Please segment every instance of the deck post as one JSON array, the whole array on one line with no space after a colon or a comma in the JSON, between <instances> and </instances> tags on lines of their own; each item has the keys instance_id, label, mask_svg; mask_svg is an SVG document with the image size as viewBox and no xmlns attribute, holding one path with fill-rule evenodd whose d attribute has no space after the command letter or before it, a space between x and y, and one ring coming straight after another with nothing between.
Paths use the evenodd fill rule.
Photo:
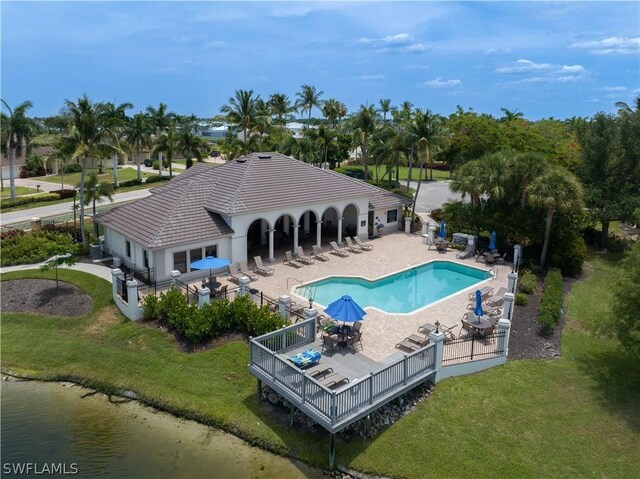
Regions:
<instances>
[{"instance_id":1,"label":"deck post","mask_svg":"<svg viewBox=\"0 0 640 479\"><path fill-rule=\"evenodd\" d=\"M335 427L337 413L336 398L336 392L332 390L331 397L331 425Z\"/></svg>"},{"instance_id":2,"label":"deck post","mask_svg":"<svg viewBox=\"0 0 640 479\"><path fill-rule=\"evenodd\" d=\"M407 354L404 354L403 361L403 384L405 385L407 384L408 374L408 358Z\"/></svg>"},{"instance_id":3,"label":"deck post","mask_svg":"<svg viewBox=\"0 0 640 479\"><path fill-rule=\"evenodd\" d=\"M370 405L373 404L374 398L373 376L373 374L371 371L369 374L369 403Z\"/></svg>"},{"instance_id":4,"label":"deck post","mask_svg":"<svg viewBox=\"0 0 640 479\"><path fill-rule=\"evenodd\" d=\"M307 376L305 372L303 370L302 383L301 400L303 405L305 404L306 390Z\"/></svg>"},{"instance_id":5,"label":"deck post","mask_svg":"<svg viewBox=\"0 0 640 479\"><path fill-rule=\"evenodd\" d=\"M509 320L513 319L512 318L514 298L515 297L513 293L505 293L504 298L503 313L503 317Z\"/></svg>"},{"instance_id":6,"label":"deck post","mask_svg":"<svg viewBox=\"0 0 640 479\"><path fill-rule=\"evenodd\" d=\"M261 404L262 402L262 383L260 379L257 379L257 396L258 404Z\"/></svg>"},{"instance_id":7,"label":"deck post","mask_svg":"<svg viewBox=\"0 0 640 479\"><path fill-rule=\"evenodd\" d=\"M305 329L305 339L309 339L313 340L315 337L315 327L317 320L317 309L313 308L314 307L304 308L304 317L305 321L313 320L313 328L307 326ZM308 334L311 330L313 334Z\"/></svg>"},{"instance_id":8,"label":"deck post","mask_svg":"<svg viewBox=\"0 0 640 479\"><path fill-rule=\"evenodd\" d=\"M433 331L428 334L430 344L431 342L434 346L434 369L436 373L435 377L434 382L438 381L442 364L443 355L444 341L445 337L443 333L439 331Z\"/></svg>"},{"instance_id":9,"label":"deck post","mask_svg":"<svg viewBox=\"0 0 640 479\"><path fill-rule=\"evenodd\" d=\"M331 433L330 435L330 439L329 464L329 469L333 471L335 464L335 454L336 450L335 445L335 433Z\"/></svg>"},{"instance_id":10,"label":"deck post","mask_svg":"<svg viewBox=\"0 0 640 479\"><path fill-rule=\"evenodd\" d=\"M288 312L290 309L291 301L291 297L287 295L280 295L278 298L279 311L279 315L284 319L288 318L289 315Z\"/></svg>"}]
</instances>

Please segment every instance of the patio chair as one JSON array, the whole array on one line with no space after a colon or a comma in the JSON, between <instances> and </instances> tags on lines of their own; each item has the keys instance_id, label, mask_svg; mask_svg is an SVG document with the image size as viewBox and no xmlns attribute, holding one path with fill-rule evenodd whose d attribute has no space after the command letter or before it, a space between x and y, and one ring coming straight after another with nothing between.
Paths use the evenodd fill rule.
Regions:
<instances>
[{"instance_id":1,"label":"patio chair","mask_svg":"<svg viewBox=\"0 0 640 479\"><path fill-rule=\"evenodd\" d=\"M446 253L448 248L448 243L440 238L439 240L437 239L435 243L436 249L438 252L442 253Z\"/></svg>"},{"instance_id":2,"label":"patio chair","mask_svg":"<svg viewBox=\"0 0 640 479\"><path fill-rule=\"evenodd\" d=\"M496 257L493 253L489 252L484 254L484 258L485 264L490 265L492 265L496 263Z\"/></svg>"},{"instance_id":3,"label":"patio chair","mask_svg":"<svg viewBox=\"0 0 640 479\"><path fill-rule=\"evenodd\" d=\"M355 333L359 333L361 329L362 323L361 321L358 321L354 323L352 327L352 332Z\"/></svg>"},{"instance_id":4,"label":"patio chair","mask_svg":"<svg viewBox=\"0 0 640 479\"><path fill-rule=\"evenodd\" d=\"M480 289L481 296L483 301L486 301L488 297L492 295L493 291L493 287L487 286L484 287ZM468 297L469 301L475 301L476 297L476 289L468 294Z\"/></svg>"},{"instance_id":5,"label":"patio chair","mask_svg":"<svg viewBox=\"0 0 640 479\"><path fill-rule=\"evenodd\" d=\"M346 344L350 346L355 353L356 351L356 346L358 343L363 350L363 348L361 339L362 337L362 333L358 331L354 334L350 336L346 339Z\"/></svg>"},{"instance_id":6,"label":"patio chair","mask_svg":"<svg viewBox=\"0 0 640 479\"><path fill-rule=\"evenodd\" d=\"M291 251L286 251L285 253L285 257L284 264L297 268L300 268L304 266L303 264L295 260L292 256Z\"/></svg>"},{"instance_id":7,"label":"patio chair","mask_svg":"<svg viewBox=\"0 0 640 479\"><path fill-rule=\"evenodd\" d=\"M473 335L475 331L471 326L469 323L468 319L468 315L474 313L466 313L461 320L462 323L460 335L461 337L463 332L465 333L465 336Z\"/></svg>"},{"instance_id":8,"label":"patio chair","mask_svg":"<svg viewBox=\"0 0 640 479\"><path fill-rule=\"evenodd\" d=\"M316 325L317 332L324 331L328 329L334 325L338 324L338 322L329 318L326 316L322 315L318 315L317 318L317 327Z\"/></svg>"},{"instance_id":9,"label":"patio chair","mask_svg":"<svg viewBox=\"0 0 640 479\"><path fill-rule=\"evenodd\" d=\"M246 260L244 260L239 262L240 272L245 275L249 277L251 281L255 281L258 280L258 275L256 275L253 271L249 269L248 264Z\"/></svg>"},{"instance_id":10,"label":"patio chair","mask_svg":"<svg viewBox=\"0 0 640 479\"><path fill-rule=\"evenodd\" d=\"M235 282L239 284L239 282L240 278L244 276L244 275L240 273L237 263L231 263L229 266L229 275L227 276L227 280Z\"/></svg>"},{"instance_id":11,"label":"patio chair","mask_svg":"<svg viewBox=\"0 0 640 479\"><path fill-rule=\"evenodd\" d=\"M335 241L330 241L330 245L332 249L331 253L332 253L338 256L345 257L349 256L350 252L339 246L338 245Z\"/></svg>"},{"instance_id":12,"label":"patio chair","mask_svg":"<svg viewBox=\"0 0 640 479\"><path fill-rule=\"evenodd\" d=\"M217 290L211 293L210 296L211 299L225 299L227 295L228 285L228 283Z\"/></svg>"},{"instance_id":13,"label":"patio chair","mask_svg":"<svg viewBox=\"0 0 640 479\"><path fill-rule=\"evenodd\" d=\"M323 334L322 338L323 340L321 352L322 351L323 353L326 347L329 351L333 352L334 348L338 345L339 340L337 335Z\"/></svg>"},{"instance_id":14,"label":"patio chair","mask_svg":"<svg viewBox=\"0 0 640 479\"><path fill-rule=\"evenodd\" d=\"M366 242L368 243L363 242L358 236L354 236L353 239L357 245L359 245L363 250L368 251L372 250L374 246L373 244Z\"/></svg>"},{"instance_id":15,"label":"patio chair","mask_svg":"<svg viewBox=\"0 0 640 479\"><path fill-rule=\"evenodd\" d=\"M333 368L323 364L319 364L304 370L306 374L314 378L318 378L326 375L333 372Z\"/></svg>"},{"instance_id":16,"label":"patio chair","mask_svg":"<svg viewBox=\"0 0 640 479\"><path fill-rule=\"evenodd\" d=\"M397 343L395 347L399 349L405 349L411 352L417 351L418 350L424 346L426 346L426 343L422 346L419 345L413 341L412 341L407 338L406 338L399 343Z\"/></svg>"},{"instance_id":17,"label":"patio chair","mask_svg":"<svg viewBox=\"0 0 640 479\"><path fill-rule=\"evenodd\" d=\"M503 305L504 301L504 295L508 290L504 287L500 287L496 293L486 298L486 304L491 307L498 307Z\"/></svg>"},{"instance_id":18,"label":"patio chair","mask_svg":"<svg viewBox=\"0 0 640 479\"><path fill-rule=\"evenodd\" d=\"M414 333L407 337L406 340L413 342L421 347L422 347L428 344L429 340L428 336L423 335Z\"/></svg>"},{"instance_id":19,"label":"patio chair","mask_svg":"<svg viewBox=\"0 0 640 479\"><path fill-rule=\"evenodd\" d=\"M351 251L356 253L360 253L364 251L364 250L361 246L357 245L354 244L351 238L351 237L348 236L344 238L347 244L347 248Z\"/></svg>"},{"instance_id":20,"label":"patio chair","mask_svg":"<svg viewBox=\"0 0 640 479\"><path fill-rule=\"evenodd\" d=\"M302 246L298 246L296 249L296 255L297 253L296 259L301 262L307 264L312 264L315 262L315 258L308 256L305 255L304 250Z\"/></svg>"},{"instance_id":21,"label":"patio chair","mask_svg":"<svg viewBox=\"0 0 640 479\"><path fill-rule=\"evenodd\" d=\"M331 389L333 389L344 383L348 383L350 379L338 373L333 373L323 379L322 384Z\"/></svg>"},{"instance_id":22,"label":"patio chair","mask_svg":"<svg viewBox=\"0 0 640 479\"><path fill-rule=\"evenodd\" d=\"M256 272L265 276L269 276L273 275L274 271L274 269L273 268L265 267L263 264L261 256L255 256L254 259L255 265L256 263L256 269L255 267Z\"/></svg>"},{"instance_id":23,"label":"patio chair","mask_svg":"<svg viewBox=\"0 0 640 479\"><path fill-rule=\"evenodd\" d=\"M313 245L312 250L313 248L313 255L315 258L320 260L324 262L329 260L329 257L325 256L323 252L322 248L316 245Z\"/></svg>"}]
</instances>

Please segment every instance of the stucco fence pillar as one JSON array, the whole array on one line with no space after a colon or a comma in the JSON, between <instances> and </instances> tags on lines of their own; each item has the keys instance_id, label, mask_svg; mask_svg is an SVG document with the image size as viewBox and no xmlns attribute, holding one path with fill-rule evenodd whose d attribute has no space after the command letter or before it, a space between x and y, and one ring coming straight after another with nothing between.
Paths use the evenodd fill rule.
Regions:
<instances>
[{"instance_id":1,"label":"stucco fence pillar","mask_svg":"<svg viewBox=\"0 0 640 479\"><path fill-rule=\"evenodd\" d=\"M518 274L514 272L512 272L508 274L508 292L515 294L516 292Z\"/></svg>"},{"instance_id":2,"label":"stucco fence pillar","mask_svg":"<svg viewBox=\"0 0 640 479\"><path fill-rule=\"evenodd\" d=\"M203 288L197 288L198 292L198 302L199 308L201 308L206 304L210 303L210 290L207 286Z\"/></svg>"},{"instance_id":3,"label":"stucco fence pillar","mask_svg":"<svg viewBox=\"0 0 640 479\"><path fill-rule=\"evenodd\" d=\"M503 318L510 320L512 319L514 301L515 295L512 293L507 292L504 296L503 314Z\"/></svg>"},{"instance_id":4,"label":"stucco fence pillar","mask_svg":"<svg viewBox=\"0 0 640 479\"><path fill-rule=\"evenodd\" d=\"M246 276L241 276L239 279L239 287L238 296L245 296L249 294L250 286L250 280L251 279Z\"/></svg>"},{"instance_id":5,"label":"stucco fence pillar","mask_svg":"<svg viewBox=\"0 0 640 479\"><path fill-rule=\"evenodd\" d=\"M444 346L444 341L445 337L443 333L439 331L439 327L437 329L429 333L429 342L434 345L434 368L436 372L434 382L438 382L442 365L443 354Z\"/></svg>"},{"instance_id":6,"label":"stucco fence pillar","mask_svg":"<svg viewBox=\"0 0 640 479\"><path fill-rule=\"evenodd\" d=\"M291 302L291 297L287 295L282 295L278 297L278 304L279 314L283 319L287 319L289 317L289 313Z\"/></svg>"},{"instance_id":7,"label":"stucco fence pillar","mask_svg":"<svg viewBox=\"0 0 640 479\"><path fill-rule=\"evenodd\" d=\"M516 244L515 246L514 244L514 253L513 264L516 271L518 271L522 258L522 247L520 244Z\"/></svg>"}]
</instances>

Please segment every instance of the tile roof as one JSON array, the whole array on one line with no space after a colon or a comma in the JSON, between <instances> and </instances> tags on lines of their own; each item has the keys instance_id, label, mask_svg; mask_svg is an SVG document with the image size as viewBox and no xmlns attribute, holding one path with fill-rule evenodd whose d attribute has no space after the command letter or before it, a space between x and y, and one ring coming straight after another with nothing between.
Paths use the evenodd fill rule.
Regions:
<instances>
[{"instance_id":1,"label":"tile roof","mask_svg":"<svg viewBox=\"0 0 640 479\"><path fill-rule=\"evenodd\" d=\"M161 247L208 238L215 238L234 233L219 214L231 216L255 211L270 210L294 205L309 204L335 199L345 199L357 197L369 197L369 209L379 209L403 206L409 203L407 199L359 180L328 170L324 170L278 153L251 153L220 166L198 163L166 184L151 190L151 196L112 210L99 216L98 221L151 248Z\"/></svg>"}]
</instances>

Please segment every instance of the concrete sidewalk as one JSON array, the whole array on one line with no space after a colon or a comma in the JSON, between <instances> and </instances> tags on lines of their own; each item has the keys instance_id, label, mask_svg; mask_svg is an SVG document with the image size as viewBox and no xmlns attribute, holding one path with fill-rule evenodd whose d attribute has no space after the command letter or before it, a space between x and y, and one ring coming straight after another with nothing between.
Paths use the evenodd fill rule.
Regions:
<instances>
[{"instance_id":1,"label":"concrete sidewalk","mask_svg":"<svg viewBox=\"0 0 640 479\"><path fill-rule=\"evenodd\" d=\"M99 264L92 264L79 262L71 266L63 265L59 267L62 269L71 269L88 273L106 280L110 283L112 279L111 270L109 267ZM14 271L37 270L45 263L43 262L35 264L21 265L0 268L0 274L2 274Z\"/></svg>"}]
</instances>

